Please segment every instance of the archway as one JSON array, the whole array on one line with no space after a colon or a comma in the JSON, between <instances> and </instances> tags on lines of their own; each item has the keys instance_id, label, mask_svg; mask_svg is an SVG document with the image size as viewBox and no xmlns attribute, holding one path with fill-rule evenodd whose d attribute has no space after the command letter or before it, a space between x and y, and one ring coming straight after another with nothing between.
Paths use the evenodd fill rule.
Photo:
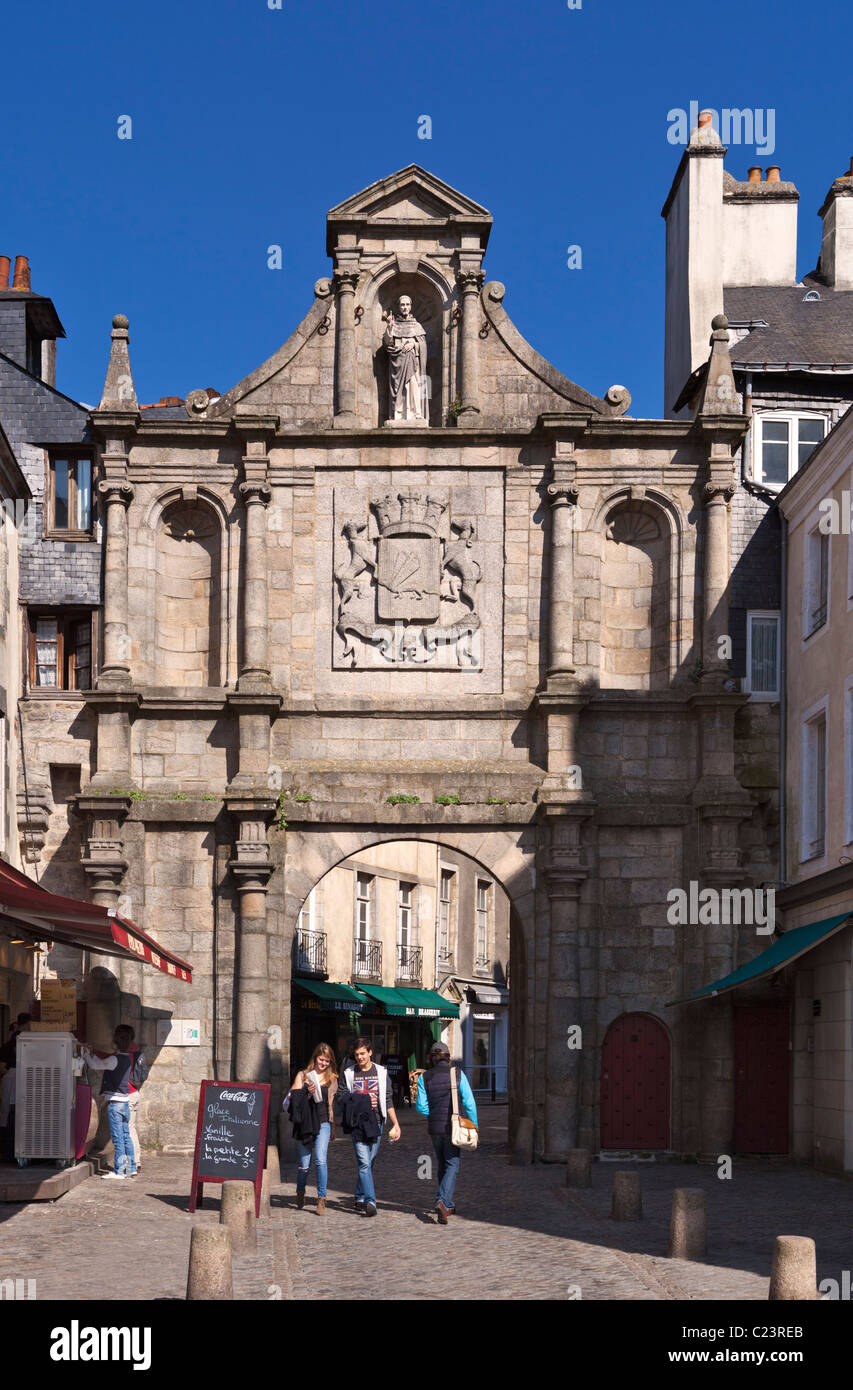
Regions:
<instances>
[{"instance_id":1,"label":"archway","mask_svg":"<svg viewBox=\"0 0 853 1390\"><path fill-rule=\"evenodd\" d=\"M671 1047L667 1030L655 1017L641 1013L626 1013L611 1022L604 1040L601 1064L601 1149L667 1150L670 1146Z\"/></svg>"},{"instance_id":2,"label":"archway","mask_svg":"<svg viewBox=\"0 0 853 1390\"><path fill-rule=\"evenodd\" d=\"M422 952L420 987L408 978L382 976L382 988L420 988L441 993L459 1005L459 1018L428 1019L429 1027L442 1035L468 1071L475 1090L490 1100L493 1080L496 1098L509 1101L510 1137L521 1115L534 1115L533 1046L528 1031L527 981L533 974L532 956L535 915L534 827L476 827L407 835L401 826L379 833L374 826L347 831L305 824L288 829L285 865L284 930L291 953L291 979L297 981L300 951L303 966L314 964L314 981L376 988L376 981L352 976L358 948L370 965L371 947L356 947L359 893L355 875L377 869L391 874L391 868L378 862L382 855L409 855L392 877L396 885L426 880L418 946L425 947L424 926L430 937L430 952ZM283 1045L292 1049L282 1060L284 1073L292 1073L307 1060L302 1056L309 1030L299 1031L295 998L312 994L294 983L289 1000L282 997ZM455 919L452 893L449 904L451 960L442 962L442 872L453 872L463 920ZM409 905L394 890L374 886L376 907L384 890L386 921L390 907L394 921L393 941L387 930L382 937L384 964L390 948L397 967L399 914ZM368 1019L378 1039L404 1046L402 1032L396 1039L387 1032L388 1016L362 1009L351 1025L363 1030ZM489 919L489 951L476 959L477 912ZM331 872L343 866L349 881L343 913L340 885L333 890ZM418 855L425 856L433 868L423 874L416 866ZM324 1010L310 1006L302 1015L319 1019ZM431 1030L414 1041L422 1045L434 1036ZM488 900L477 903L478 880ZM498 927L501 950L497 957L493 952ZM312 932L327 937L322 943L304 935ZM329 939L331 927L339 938L333 949ZM325 972L317 971L325 947ZM464 941L464 960L458 953ZM347 1012L342 1000L338 1012Z\"/></svg>"}]
</instances>

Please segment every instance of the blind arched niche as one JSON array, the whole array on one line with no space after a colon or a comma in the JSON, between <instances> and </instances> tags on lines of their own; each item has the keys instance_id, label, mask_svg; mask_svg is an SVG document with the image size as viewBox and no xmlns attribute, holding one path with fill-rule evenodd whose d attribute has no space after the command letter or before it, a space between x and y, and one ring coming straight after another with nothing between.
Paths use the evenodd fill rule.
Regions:
<instances>
[{"instance_id":1,"label":"blind arched niche","mask_svg":"<svg viewBox=\"0 0 853 1390\"><path fill-rule=\"evenodd\" d=\"M221 541L218 521L212 511L200 504L177 502L163 510L157 530L156 561L156 596L155 685L193 687L217 686L221 684Z\"/></svg>"}]
</instances>

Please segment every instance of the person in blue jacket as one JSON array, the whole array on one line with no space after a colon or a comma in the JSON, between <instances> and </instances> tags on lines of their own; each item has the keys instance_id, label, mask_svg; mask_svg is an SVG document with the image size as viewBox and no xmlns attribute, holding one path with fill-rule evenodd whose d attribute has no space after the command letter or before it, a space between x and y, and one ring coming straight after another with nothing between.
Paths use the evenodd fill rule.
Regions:
<instances>
[{"instance_id":1,"label":"person in blue jacket","mask_svg":"<svg viewBox=\"0 0 853 1390\"><path fill-rule=\"evenodd\" d=\"M428 1128L438 1162L438 1191L436 1208L439 1224L448 1225L448 1215L455 1211L454 1196L460 1161L460 1149L451 1141L453 1101L451 1082L451 1065L449 1048L439 1041L433 1044L428 1059L429 1069L420 1076L418 1082L416 1108L419 1113L428 1116ZM468 1118L477 1125L477 1111L471 1087L461 1068L455 1067L459 1101Z\"/></svg>"}]
</instances>

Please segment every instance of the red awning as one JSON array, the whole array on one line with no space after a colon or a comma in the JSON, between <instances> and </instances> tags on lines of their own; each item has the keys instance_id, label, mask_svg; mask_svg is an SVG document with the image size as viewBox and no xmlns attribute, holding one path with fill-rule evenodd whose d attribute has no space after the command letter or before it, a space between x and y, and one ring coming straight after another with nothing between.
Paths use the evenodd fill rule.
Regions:
<instances>
[{"instance_id":1,"label":"red awning","mask_svg":"<svg viewBox=\"0 0 853 1390\"><path fill-rule=\"evenodd\" d=\"M13 920L15 927L36 940L59 941L96 954L111 955L148 963L168 975L188 982L192 981L192 968L188 963L166 950L128 919L99 905L61 896L48 892L4 861L0 859L0 916Z\"/></svg>"}]
</instances>

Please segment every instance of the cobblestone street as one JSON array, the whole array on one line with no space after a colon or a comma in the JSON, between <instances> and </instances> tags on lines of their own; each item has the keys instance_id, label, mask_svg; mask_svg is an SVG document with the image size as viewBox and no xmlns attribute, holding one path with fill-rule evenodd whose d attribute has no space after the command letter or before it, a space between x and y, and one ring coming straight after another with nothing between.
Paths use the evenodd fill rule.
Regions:
<instances>
[{"instance_id":1,"label":"cobblestone street","mask_svg":"<svg viewBox=\"0 0 853 1390\"><path fill-rule=\"evenodd\" d=\"M434 1182L418 1177L421 1155L432 1156L423 1120L405 1110L401 1144L383 1144L375 1171L380 1214L371 1221L351 1210L355 1168L350 1140L342 1138L330 1150L330 1200L326 1218L316 1216L313 1175L305 1210L296 1211L292 1168L272 1198L273 1219L260 1222L257 1255L235 1259L235 1298L252 1300L348 1298L351 1278L380 1300L428 1299L554 1300L580 1297L585 1300L663 1300L766 1299L773 1236L798 1233L816 1238L819 1279L836 1278L853 1265L853 1184L790 1166L740 1162L731 1181L718 1181L715 1167L676 1164L641 1164L644 1221L615 1224L609 1220L611 1177L618 1164L594 1163L592 1190L568 1193L560 1166L511 1167L503 1145L506 1110L483 1108L482 1149L464 1159L457 1192L458 1214L446 1229L438 1226L433 1212ZM218 1221L218 1197L207 1197L204 1211L188 1214L190 1159L148 1157L137 1180L119 1185L90 1180L55 1202L0 1206L0 1278L35 1279L37 1300L183 1299L191 1224ZM671 1192L678 1185L705 1189L709 1216L709 1256L701 1264L665 1259Z\"/></svg>"}]
</instances>

